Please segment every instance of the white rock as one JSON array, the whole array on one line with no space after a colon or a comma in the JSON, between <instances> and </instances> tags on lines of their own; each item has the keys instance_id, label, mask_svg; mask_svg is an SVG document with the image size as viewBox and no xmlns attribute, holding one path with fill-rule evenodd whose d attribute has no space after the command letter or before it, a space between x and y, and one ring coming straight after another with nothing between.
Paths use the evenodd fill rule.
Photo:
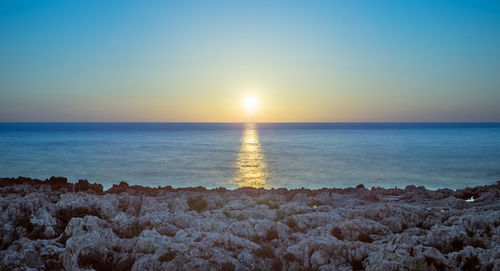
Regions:
<instances>
[{"instance_id":1,"label":"white rock","mask_svg":"<svg viewBox=\"0 0 500 271\"><path fill-rule=\"evenodd\" d=\"M311 264L314 266L320 266L326 264L328 261L328 256L325 252L321 250L318 250L314 252L311 257Z\"/></svg>"}]
</instances>

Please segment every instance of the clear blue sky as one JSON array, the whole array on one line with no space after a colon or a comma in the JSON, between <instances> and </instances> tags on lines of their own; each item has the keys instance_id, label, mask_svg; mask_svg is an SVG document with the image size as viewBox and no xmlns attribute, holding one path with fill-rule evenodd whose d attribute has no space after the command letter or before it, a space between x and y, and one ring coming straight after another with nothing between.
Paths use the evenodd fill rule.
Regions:
<instances>
[{"instance_id":1,"label":"clear blue sky","mask_svg":"<svg viewBox=\"0 0 500 271\"><path fill-rule=\"evenodd\" d=\"M18 1L2 0L0 6L0 121L246 121L241 100L247 95L254 95L260 101L253 121L500 121L500 1L156 1Z\"/></svg>"}]
</instances>

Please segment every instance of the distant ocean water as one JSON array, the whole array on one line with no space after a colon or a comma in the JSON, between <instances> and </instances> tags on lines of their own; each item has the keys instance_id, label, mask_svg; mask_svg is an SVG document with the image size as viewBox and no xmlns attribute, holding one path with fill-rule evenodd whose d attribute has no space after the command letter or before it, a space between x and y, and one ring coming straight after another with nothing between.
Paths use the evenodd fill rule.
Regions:
<instances>
[{"instance_id":1,"label":"distant ocean water","mask_svg":"<svg viewBox=\"0 0 500 271\"><path fill-rule=\"evenodd\" d=\"M0 177L12 177L23 176L43 179L52 176L66 176L72 182L83 179L104 184L105 189L120 181L147 186L167 186L180 187L195 186L236 188L241 186L298 188L347 187L362 183L366 186L395 187L404 187L408 185L421 185L433 189L448 187L454 189L470 186L490 184L500 180L500 123L261 123L255 124L233 123L0 123Z\"/></svg>"}]
</instances>

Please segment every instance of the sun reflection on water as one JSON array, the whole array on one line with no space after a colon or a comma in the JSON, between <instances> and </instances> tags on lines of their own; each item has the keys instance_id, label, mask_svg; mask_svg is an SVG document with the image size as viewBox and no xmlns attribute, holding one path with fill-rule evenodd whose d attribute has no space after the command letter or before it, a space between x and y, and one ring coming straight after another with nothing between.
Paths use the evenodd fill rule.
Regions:
<instances>
[{"instance_id":1,"label":"sun reflection on water","mask_svg":"<svg viewBox=\"0 0 500 271\"><path fill-rule=\"evenodd\" d=\"M247 124L241 139L241 145L236 164L236 173L233 182L239 187L243 187L268 188L268 172L264 156L262 152L255 124Z\"/></svg>"}]
</instances>

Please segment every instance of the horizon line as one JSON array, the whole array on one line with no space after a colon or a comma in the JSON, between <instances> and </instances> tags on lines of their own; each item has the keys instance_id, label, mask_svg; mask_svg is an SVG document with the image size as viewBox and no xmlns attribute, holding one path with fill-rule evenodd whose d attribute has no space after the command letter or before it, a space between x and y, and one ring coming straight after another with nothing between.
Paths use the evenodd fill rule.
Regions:
<instances>
[{"instance_id":1,"label":"horizon line","mask_svg":"<svg viewBox=\"0 0 500 271\"><path fill-rule=\"evenodd\" d=\"M436 124L443 123L464 123L491 124L500 124L500 121L258 121L254 122L244 121L0 121L0 124L19 123L34 124L38 123L42 124L57 123L100 123L104 124L109 123L137 123L135 124L143 123L147 124L148 123L152 124L157 123L185 123L200 124L204 123L209 124L214 123L240 124L251 123L262 123L260 124L269 123L279 124L282 123L319 123L317 124L326 123L365 123L363 124L372 123L376 124L379 123L417 123L415 124L422 123Z\"/></svg>"}]
</instances>

